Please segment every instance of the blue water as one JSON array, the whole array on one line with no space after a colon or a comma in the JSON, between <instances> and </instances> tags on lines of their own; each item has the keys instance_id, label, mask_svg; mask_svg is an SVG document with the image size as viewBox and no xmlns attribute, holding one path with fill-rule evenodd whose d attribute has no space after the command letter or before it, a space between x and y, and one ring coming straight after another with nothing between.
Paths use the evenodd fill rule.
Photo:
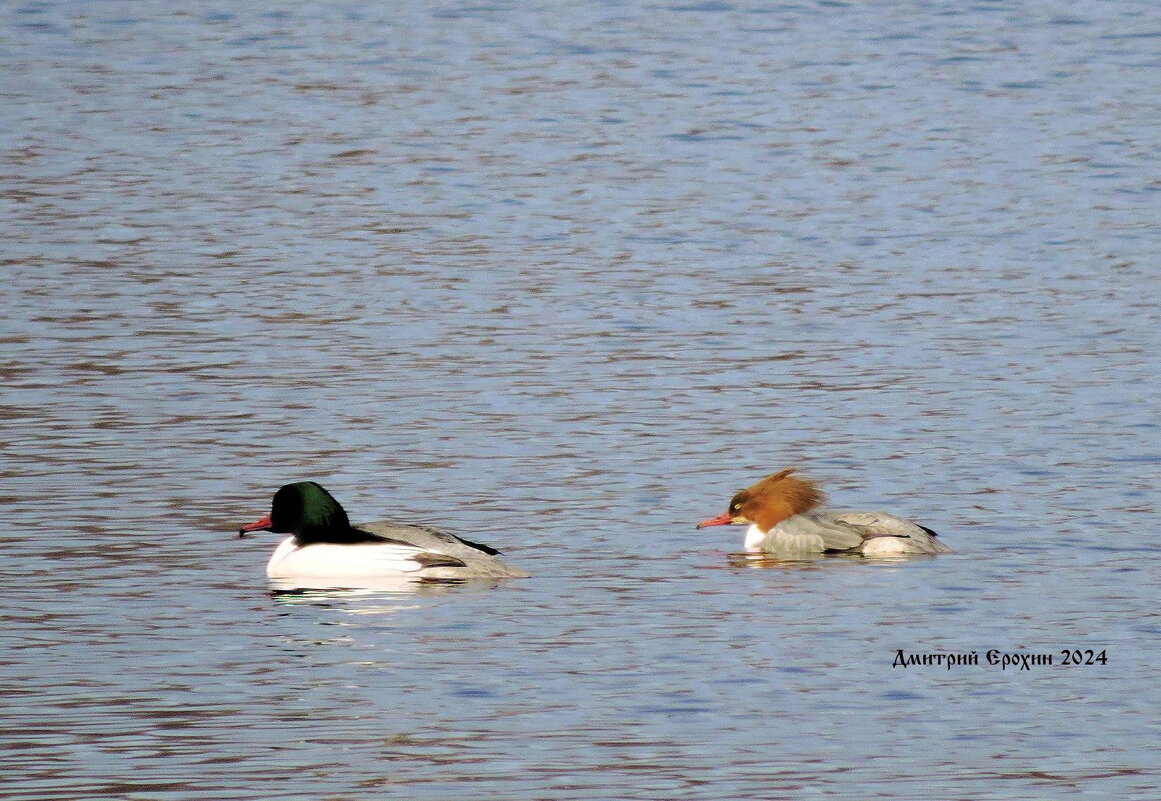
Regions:
<instances>
[{"instance_id":1,"label":"blue water","mask_svg":"<svg viewBox=\"0 0 1161 801\"><path fill-rule=\"evenodd\" d=\"M1161 479L1158 244L1161 17L1151 3L698 3L301 4L268 13L240 5L84 2L11 4L0 10L0 202L3 206L0 503L9 532L0 542L8 598L0 614L0 793L7 799L449 799L1156 798L1161 777L1156 487ZM493 586L425 587L412 592L273 594L263 570L277 537L237 540L236 525L262 516L279 484L308 477L328 486L355 518L433 522L497 548L534 578ZM759 476L792 464L821 481L837 506L888 509L937 529L956 554L907 563L739 560L741 529L693 529ZM893 665L903 655L976 654L977 665ZM987 652L1055 658L1022 671L986 663ZM1105 664L1061 666L1069 649L1104 651Z\"/></svg>"}]
</instances>

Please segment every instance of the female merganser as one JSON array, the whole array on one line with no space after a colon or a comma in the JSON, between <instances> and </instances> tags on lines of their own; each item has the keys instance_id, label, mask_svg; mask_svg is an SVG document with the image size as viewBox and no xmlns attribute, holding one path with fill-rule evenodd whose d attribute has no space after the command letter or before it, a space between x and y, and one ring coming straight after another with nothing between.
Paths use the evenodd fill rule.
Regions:
<instances>
[{"instance_id":1,"label":"female merganser","mask_svg":"<svg viewBox=\"0 0 1161 801\"><path fill-rule=\"evenodd\" d=\"M746 551L788 556L824 553L845 553L869 556L889 556L950 553L951 549L936 539L936 532L905 519L885 513L848 510L817 510L825 496L812 481L794 476L792 468L765 477L733 497L725 514L698 523L697 528L730 524L749 524L744 543Z\"/></svg>"},{"instance_id":2,"label":"female merganser","mask_svg":"<svg viewBox=\"0 0 1161 801\"><path fill-rule=\"evenodd\" d=\"M239 536L254 531L268 531L293 534L279 545L267 566L267 576L274 579L343 579L403 576L412 580L458 580L476 578L526 577L526 573L495 558L498 551L488 546L468 541L433 527L395 523L383 521L352 526L343 507L318 483L308 481L285 485L273 496L271 515L241 527Z\"/></svg>"}]
</instances>

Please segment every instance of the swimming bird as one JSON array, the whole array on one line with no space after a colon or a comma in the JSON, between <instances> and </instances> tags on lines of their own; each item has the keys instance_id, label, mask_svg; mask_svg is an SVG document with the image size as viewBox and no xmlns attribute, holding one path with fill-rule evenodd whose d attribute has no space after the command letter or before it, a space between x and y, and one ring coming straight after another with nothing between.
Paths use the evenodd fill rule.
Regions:
<instances>
[{"instance_id":1,"label":"swimming bird","mask_svg":"<svg viewBox=\"0 0 1161 801\"><path fill-rule=\"evenodd\" d=\"M275 550L267 566L267 576L273 579L348 579L402 577L412 580L455 580L481 578L527 577L527 573L498 560L496 549L460 538L435 527L381 521L352 526L344 509L330 493L315 481L306 481L284 485L273 496L271 514L241 527L239 537L256 530L291 534Z\"/></svg>"},{"instance_id":2,"label":"swimming bird","mask_svg":"<svg viewBox=\"0 0 1161 801\"><path fill-rule=\"evenodd\" d=\"M935 531L902 518L883 512L819 509L825 497L815 482L794 475L796 469L790 468L767 476L733 496L725 514L699 522L697 528L731 524L749 524L744 543L746 551L792 557L824 553L843 553L867 556L893 556L948 553L952 550L937 539Z\"/></svg>"}]
</instances>

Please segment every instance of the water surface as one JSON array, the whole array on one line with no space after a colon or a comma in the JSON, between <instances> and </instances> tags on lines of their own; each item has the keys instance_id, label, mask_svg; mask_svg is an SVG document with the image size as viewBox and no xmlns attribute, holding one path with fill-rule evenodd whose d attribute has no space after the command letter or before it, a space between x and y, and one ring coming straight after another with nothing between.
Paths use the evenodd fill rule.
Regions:
<instances>
[{"instance_id":1,"label":"water surface","mask_svg":"<svg viewBox=\"0 0 1161 801\"><path fill-rule=\"evenodd\" d=\"M0 197L4 221L0 495L9 532L0 545L9 592L0 620L0 788L8 799L528 798L585 799L1156 797L1161 764L1156 486L1161 475L1157 245L1161 19L1149 2L975 4L954 10L918 3L715 3L302 4L268 13L237 4L17 3L0 12ZM495 546L535 577L507 584L361 593L272 593L263 569L276 538L235 539L236 525L262 515L279 484L312 477L326 485L356 518L429 521ZM795 463L822 481L837 505L891 509L939 530L956 554L900 564L834 559L792 564L738 560L740 529L692 529L762 474ZM987 651L1056 655L1057 664L1020 671L986 664ZM892 667L898 654L978 654L979 665ZM1062 649L1106 651L1107 665L1059 666Z\"/></svg>"}]
</instances>

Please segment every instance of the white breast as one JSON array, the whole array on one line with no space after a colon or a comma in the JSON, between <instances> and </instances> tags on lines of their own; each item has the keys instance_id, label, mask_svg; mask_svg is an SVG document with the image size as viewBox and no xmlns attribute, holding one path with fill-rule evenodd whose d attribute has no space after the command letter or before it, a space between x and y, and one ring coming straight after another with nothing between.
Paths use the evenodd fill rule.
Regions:
<instances>
[{"instance_id":1,"label":"white breast","mask_svg":"<svg viewBox=\"0 0 1161 801\"><path fill-rule=\"evenodd\" d=\"M269 578L321 577L362 577L407 574L422 569L423 565L414 558L422 550L413 546L393 543L344 544L316 543L299 547L291 536L283 541L275 551L267 567L267 574Z\"/></svg>"},{"instance_id":2,"label":"white breast","mask_svg":"<svg viewBox=\"0 0 1161 801\"><path fill-rule=\"evenodd\" d=\"M782 524L775 525L769 532L762 532L754 523L747 530L744 546L748 552L761 552L790 556L825 552L825 546L822 537L811 533L797 533Z\"/></svg>"}]
</instances>

